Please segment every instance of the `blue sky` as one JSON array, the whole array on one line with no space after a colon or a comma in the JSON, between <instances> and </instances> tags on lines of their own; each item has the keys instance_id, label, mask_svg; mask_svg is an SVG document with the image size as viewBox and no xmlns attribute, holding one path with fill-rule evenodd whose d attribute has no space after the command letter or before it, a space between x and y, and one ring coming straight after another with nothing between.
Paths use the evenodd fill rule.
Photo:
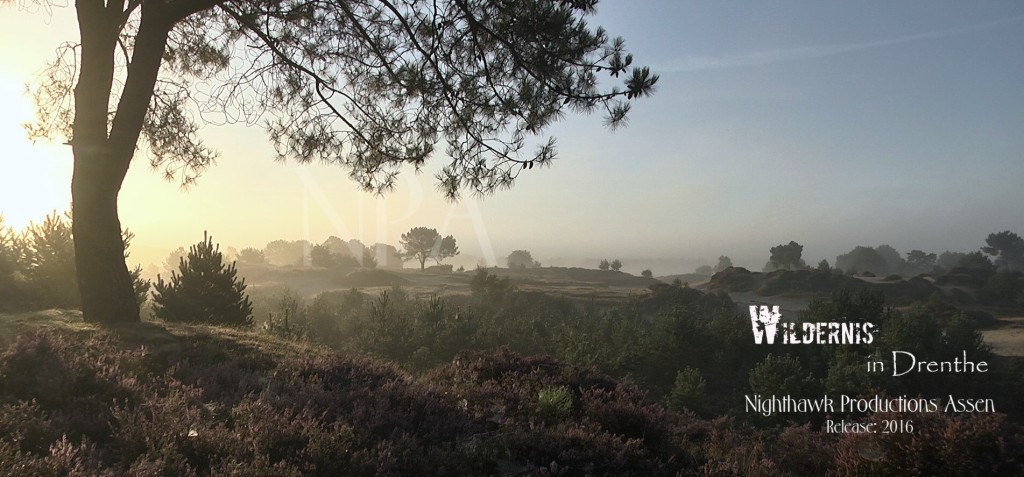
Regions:
<instances>
[{"instance_id":1,"label":"blue sky","mask_svg":"<svg viewBox=\"0 0 1024 477\"><path fill-rule=\"evenodd\" d=\"M548 131L559 139L560 158L551 169L529 171L513 189L482 200L449 205L436 193L429 174L404 178L398 192L382 200L358 192L342 171L321 166L300 169L275 163L260 131L236 127L207 128L203 135L223 152L220 162L188 193L162 182L139 161L130 174L121 199L123 220L136 234L142 262L157 261L173 247L196 241L205 228L226 245L260 246L277 237L321 240L330 234L393 242L412 226L428 225L456 235L466 256L499 257L524 247L542 261L621 257L631 271L629 258L672 258L711 263L720 254L731 255L738 264L761 268L771 246L795 240L805 245L804 258L813 263L861 245L890 244L902 251L977 250L988 233L1009 229L1024 234L1024 93L1024 2L648 2L604 1L592 21L623 37L636 59L662 75L656 95L635 104L628 127L609 134L598 117L571 116ZM61 10L47 26L40 17L7 8L0 15L0 85L6 95L40 69L62 37L74 39L73 24ZM21 205L0 190L0 208L14 224L66 204L60 176L69 170L68 150L44 145L32 167L9 155L0 160L0 185L39 184L40 196ZM0 139L11 144L18 138L1 132ZM667 266L655 274L683 271Z\"/></svg>"}]
</instances>

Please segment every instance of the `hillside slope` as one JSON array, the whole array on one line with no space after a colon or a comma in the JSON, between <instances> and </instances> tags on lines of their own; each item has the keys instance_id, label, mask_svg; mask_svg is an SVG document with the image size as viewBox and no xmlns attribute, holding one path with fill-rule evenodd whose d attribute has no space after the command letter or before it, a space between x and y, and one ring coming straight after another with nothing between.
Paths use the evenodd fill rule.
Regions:
<instances>
[{"instance_id":1,"label":"hillside slope","mask_svg":"<svg viewBox=\"0 0 1024 477\"><path fill-rule=\"evenodd\" d=\"M146 323L103 330L81 322L78 312L51 311L0 317L0 475L276 475L674 475L695 470L695 460L685 447L702 424L645 402L641 392L588 369L571 368L546 357L522 357L509 352L469 353L417 379L387 363L365 358L354 358L257 333L216 327Z\"/></svg>"}]
</instances>

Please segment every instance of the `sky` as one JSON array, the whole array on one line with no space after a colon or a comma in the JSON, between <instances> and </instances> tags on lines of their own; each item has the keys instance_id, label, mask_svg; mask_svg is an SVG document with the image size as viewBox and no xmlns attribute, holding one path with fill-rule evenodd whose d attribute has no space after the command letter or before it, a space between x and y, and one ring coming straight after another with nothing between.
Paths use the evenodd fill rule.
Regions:
<instances>
[{"instance_id":1,"label":"sky","mask_svg":"<svg viewBox=\"0 0 1024 477\"><path fill-rule=\"evenodd\" d=\"M1024 234L1024 3L1013 1L744 2L602 1L590 22L624 38L637 63L647 65L661 76L655 96L635 102L628 126L609 133L599 116L570 116L545 132L558 138L559 156L551 168L527 171L512 189L481 199L445 202L430 173L402 175L396 191L382 199L360 191L341 168L277 163L262 129L242 126L207 126L201 136L222 153L217 163L187 192L150 170L143 157L135 160L120 196L121 223L136 233L129 262L160 264L172 249L199 241L205 229L223 246L260 247L277 238L322 241L330 235L396 244L401 233L420 225L456 236L465 262L501 263L512 250L527 249L544 264L595 266L599 258L620 258L630 273L651 266L656 275L686 272L725 253L738 265L761 269L772 246L794 240L804 245L805 261L830 260L858 245L889 244L904 253L916 248L930 252L978 250L988 233L1009 230ZM66 145L29 142L19 124L32 119L33 107L24 90L63 42L78 38L72 8L55 8L51 14L0 7L0 209L7 225L20 228L70 204L71 153Z\"/></svg>"}]
</instances>

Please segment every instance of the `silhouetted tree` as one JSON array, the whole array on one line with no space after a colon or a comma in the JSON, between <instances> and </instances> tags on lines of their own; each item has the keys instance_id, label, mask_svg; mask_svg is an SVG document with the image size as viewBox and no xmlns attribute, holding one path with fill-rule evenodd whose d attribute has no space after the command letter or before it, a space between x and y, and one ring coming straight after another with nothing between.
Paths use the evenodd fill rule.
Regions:
<instances>
[{"instance_id":1,"label":"silhouetted tree","mask_svg":"<svg viewBox=\"0 0 1024 477\"><path fill-rule=\"evenodd\" d=\"M17 233L12 229L4 224L4 217L0 213L0 309L11 307L15 301L20 301L18 296L22 293L21 289L22 262L22 247Z\"/></svg>"},{"instance_id":2,"label":"silhouetted tree","mask_svg":"<svg viewBox=\"0 0 1024 477\"><path fill-rule=\"evenodd\" d=\"M161 319L169 321L200 322L236 326L249 326L252 322L252 306L245 292L245 280L236 278L235 262L225 266L219 247L214 245L211 238L204 231L204 240L190 247L188 255L180 260L177 272L172 271L170 282L165 282L159 274L153 295L155 314Z\"/></svg>"},{"instance_id":3,"label":"silhouetted tree","mask_svg":"<svg viewBox=\"0 0 1024 477\"><path fill-rule=\"evenodd\" d=\"M965 254L959 259L958 266L963 268L981 270L993 270L995 267L985 254L980 251L977 251Z\"/></svg>"},{"instance_id":4,"label":"silhouetted tree","mask_svg":"<svg viewBox=\"0 0 1024 477\"><path fill-rule=\"evenodd\" d=\"M137 264L135 268L130 271L130 276L132 280L136 300L139 306L146 302L152 285L152 281L142 277L142 266ZM130 244L136 235L130 231L126 229L122 233L122 237L124 244L124 257L126 261L130 256Z\"/></svg>"},{"instance_id":5,"label":"silhouetted tree","mask_svg":"<svg viewBox=\"0 0 1024 477\"><path fill-rule=\"evenodd\" d=\"M1016 270L1021 268L1024 263L1024 240L1017 234L1008 230L1002 232L989 234L986 240L987 246L981 248L985 253L996 257L995 262L999 269L1006 270Z\"/></svg>"},{"instance_id":6,"label":"silhouetted tree","mask_svg":"<svg viewBox=\"0 0 1024 477\"><path fill-rule=\"evenodd\" d=\"M907 255L905 263L911 273L924 273L931 272L936 265L937 257L935 253L927 253L921 250L911 250Z\"/></svg>"},{"instance_id":7,"label":"silhouetted tree","mask_svg":"<svg viewBox=\"0 0 1024 477\"><path fill-rule=\"evenodd\" d=\"M538 267L539 263L534 260L530 252L526 250L514 250L507 258L507 264L508 268L531 268Z\"/></svg>"},{"instance_id":8,"label":"silhouetted tree","mask_svg":"<svg viewBox=\"0 0 1024 477\"><path fill-rule=\"evenodd\" d=\"M273 265L282 266L303 266L307 250L312 254L312 246L307 240L294 241L276 240L267 244L264 250L265 257L267 262Z\"/></svg>"},{"instance_id":9,"label":"silhouetted tree","mask_svg":"<svg viewBox=\"0 0 1024 477\"><path fill-rule=\"evenodd\" d=\"M266 263L266 258L263 250L250 247L246 248L243 248L239 253L237 262L253 264L262 264Z\"/></svg>"},{"instance_id":10,"label":"silhouetted tree","mask_svg":"<svg viewBox=\"0 0 1024 477\"><path fill-rule=\"evenodd\" d=\"M437 253L432 255L431 258L433 259L440 265L444 258L453 257L459 254L459 251L455 240L453 236L449 235L441 239L440 247Z\"/></svg>"},{"instance_id":11,"label":"silhouetted tree","mask_svg":"<svg viewBox=\"0 0 1024 477\"><path fill-rule=\"evenodd\" d=\"M325 244L319 244L312 247L310 253L311 264L316 267L330 268L336 266L335 254L330 251Z\"/></svg>"},{"instance_id":12,"label":"silhouetted tree","mask_svg":"<svg viewBox=\"0 0 1024 477\"><path fill-rule=\"evenodd\" d=\"M874 248L865 246L857 246L847 254L843 254L836 257L835 267L848 272L852 270L858 272L869 272L876 275L883 276L889 274L889 267L887 262Z\"/></svg>"},{"instance_id":13,"label":"silhouetted tree","mask_svg":"<svg viewBox=\"0 0 1024 477\"><path fill-rule=\"evenodd\" d=\"M70 307L79 305L77 277L75 271L75 254L71 224L72 215L69 211L62 215L54 211L40 224L30 223L27 229L18 234L3 225L3 218L0 214L0 299L8 302L0 304L0 308L9 308L11 304L20 307ZM142 277L142 267L137 265L130 273L134 294L139 305L145 302L151 283ZM135 234L126 229L122 233L125 261L130 256L129 247Z\"/></svg>"},{"instance_id":14,"label":"silhouetted tree","mask_svg":"<svg viewBox=\"0 0 1024 477\"><path fill-rule=\"evenodd\" d=\"M76 280L75 253L71 227L67 220L55 211L47 216L41 224L30 224L25 235L25 243L27 248L25 273L33 290L39 293L45 305L50 306L65 307L78 306L80 302ZM133 292L133 303L135 297Z\"/></svg>"},{"instance_id":15,"label":"silhouetted tree","mask_svg":"<svg viewBox=\"0 0 1024 477\"><path fill-rule=\"evenodd\" d=\"M377 243L373 247L376 265L378 267L399 269L403 268L404 259L400 251L394 246L389 244Z\"/></svg>"},{"instance_id":16,"label":"silhouetted tree","mask_svg":"<svg viewBox=\"0 0 1024 477\"><path fill-rule=\"evenodd\" d=\"M310 262L312 266L336 269L354 269L360 267L359 259L365 259L364 253L367 250L359 244L360 255L358 259L352 255L347 246L343 247L344 253L338 253L334 252L325 244L319 244L313 246L310 250Z\"/></svg>"},{"instance_id":17,"label":"silhouetted tree","mask_svg":"<svg viewBox=\"0 0 1024 477\"><path fill-rule=\"evenodd\" d=\"M806 268L806 264L801 257L803 246L793 241L785 245L779 245L771 248L769 263L775 269L799 269Z\"/></svg>"},{"instance_id":18,"label":"silhouetted tree","mask_svg":"<svg viewBox=\"0 0 1024 477\"><path fill-rule=\"evenodd\" d=\"M601 270L609 270L610 266L610 262L606 259L602 259L599 264L598 268Z\"/></svg>"},{"instance_id":19,"label":"silhouetted tree","mask_svg":"<svg viewBox=\"0 0 1024 477\"><path fill-rule=\"evenodd\" d=\"M618 271L620 270L622 266L622 262L618 259L614 259L610 264L610 266L611 270Z\"/></svg>"},{"instance_id":20,"label":"silhouetted tree","mask_svg":"<svg viewBox=\"0 0 1024 477\"><path fill-rule=\"evenodd\" d=\"M641 272L641 276L647 278L653 278L653 273L650 269L646 269Z\"/></svg>"},{"instance_id":21,"label":"silhouetted tree","mask_svg":"<svg viewBox=\"0 0 1024 477\"><path fill-rule=\"evenodd\" d=\"M880 245L875 247L875 251L879 254L886 263L887 267L886 273L898 273L904 266L905 262L900 254L896 249L889 245Z\"/></svg>"},{"instance_id":22,"label":"silhouetted tree","mask_svg":"<svg viewBox=\"0 0 1024 477\"><path fill-rule=\"evenodd\" d=\"M246 2L226 0L122 1L81 0L76 2L80 44L68 43L36 92L38 120L31 130L35 137L69 137L75 162L72 186L76 256L85 320L109 322L140 320L120 239L117 197L136 150L149 150L151 164L187 185L212 163L217 153L198 139L197 109L222 121L263 122L281 158L291 157L303 163L317 160L344 165L362 189L380 191L391 189L402 165L421 167L441 140L450 162L436 174L442 190L452 199L464 190L486 193L511 186L521 171L548 164L555 155L554 139L527 153L527 136L539 133L568 111L606 110L608 125L623 125L632 99L651 94L658 77L645 68L634 68L621 39L610 39L602 29L592 30L583 19L594 12L597 1L442 1L381 2L364 0L311 2L296 0ZM624 87L599 90L598 72L625 76ZM196 88L196 82L217 82L212 87ZM47 7L59 2L26 0Z\"/></svg>"},{"instance_id":23,"label":"silhouetted tree","mask_svg":"<svg viewBox=\"0 0 1024 477\"><path fill-rule=\"evenodd\" d=\"M168 254L164 262L165 267L169 270L173 270L177 268L181 258L185 257L188 254L184 247L179 247Z\"/></svg>"},{"instance_id":24,"label":"silhouetted tree","mask_svg":"<svg viewBox=\"0 0 1024 477\"><path fill-rule=\"evenodd\" d=\"M714 272L719 272L733 266L731 259L727 256L722 255L718 258L718 262L714 268Z\"/></svg>"},{"instance_id":25,"label":"silhouetted tree","mask_svg":"<svg viewBox=\"0 0 1024 477\"><path fill-rule=\"evenodd\" d=\"M419 262L421 270L425 269L425 262L429 259L433 259L440 264L445 258L456 256L459 252L454 238L450 235L443 237L434 229L423 227L416 227L401 236L400 241L404 251L403 255L406 260L415 260Z\"/></svg>"},{"instance_id":26,"label":"silhouetted tree","mask_svg":"<svg viewBox=\"0 0 1024 477\"><path fill-rule=\"evenodd\" d=\"M372 249L368 248L364 248L362 255L362 261L360 265L365 268L376 268L378 264L376 259L375 254Z\"/></svg>"},{"instance_id":27,"label":"silhouetted tree","mask_svg":"<svg viewBox=\"0 0 1024 477\"><path fill-rule=\"evenodd\" d=\"M960 252L946 251L941 253L936 260L936 265L946 270L949 270L958 266L960 262L966 254Z\"/></svg>"},{"instance_id":28,"label":"silhouetted tree","mask_svg":"<svg viewBox=\"0 0 1024 477\"><path fill-rule=\"evenodd\" d=\"M349 243L336 236L332 235L325 240L323 244L329 252L340 255L351 255L352 251L350 250Z\"/></svg>"},{"instance_id":29,"label":"silhouetted tree","mask_svg":"<svg viewBox=\"0 0 1024 477\"><path fill-rule=\"evenodd\" d=\"M820 271L827 272L831 270L829 263L826 259L822 259L818 264L817 266L817 270Z\"/></svg>"}]
</instances>

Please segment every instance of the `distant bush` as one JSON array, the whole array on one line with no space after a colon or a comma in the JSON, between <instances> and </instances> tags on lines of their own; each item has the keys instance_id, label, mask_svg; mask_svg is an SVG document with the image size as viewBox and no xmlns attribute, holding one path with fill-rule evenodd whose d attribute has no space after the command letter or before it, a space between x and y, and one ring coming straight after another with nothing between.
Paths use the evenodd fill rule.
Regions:
<instances>
[{"instance_id":1,"label":"distant bush","mask_svg":"<svg viewBox=\"0 0 1024 477\"><path fill-rule=\"evenodd\" d=\"M177 272L172 271L170 281L166 282L159 275L153 294L155 313L157 317L167 321L199 322L235 326L250 326L252 322L252 305L245 293L245 280L236 278L237 272L234 262L229 265L224 264L223 255L213 243L211 238L204 233L204 240L192 246L187 256L180 260Z\"/></svg>"},{"instance_id":2,"label":"distant bush","mask_svg":"<svg viewBox=\"0 0 1024 477\"><path fill-rule=\"evenodd\" d=\"M509 254L506 260L507 267L511 269L537 268L541 266L540 263L533 259L532 254L526 250L516 250Z\"/></svg>"},{"instance_id":3,"label":"distant bush","mask_svg":"<svg viewBox=\"0 0 1024 477\"><path fill-rule=\"evenodd\" d=\"M478 268L470 283L470 288L473 294L473 296L483 301L502 300L513 288L508 277L498 278L496 275L488 273L485 268Z\"/></svg>"},{"instance_id":4,"label":"distant bush","mask_svg":"<svg viewBox=\"0 0 1024 477\"><path fill-rule=\"evenodd\" d=\"M436 273L440 273L449 274L453 272L453 266L450 264L440 264L438 265L434 265L427 267L425 267L425 271Z\"/></svg>"},{"instance_id":5,"label":"distant bush","mask_svg":"<svg viewBox=\"0 0 1024 477\"><path fill-rule=\"evenodd\" d=\"M709 283L710 288L734 292L745 292L753 290L756 281L751 272L744 268L740 267L734 267L722 271L714 275Z\"/></svg>"},{"instance_id":6,"label":"distant bush","mask_svg":"<svg viewBox=\"0 0 1024 477\"><path fill-rule=\"evenodd\" d=\"M266 257L263 250L250 247L241 249L238 255L238 262L250 264L266 264Z\"/></svg>"}]
</instances>

